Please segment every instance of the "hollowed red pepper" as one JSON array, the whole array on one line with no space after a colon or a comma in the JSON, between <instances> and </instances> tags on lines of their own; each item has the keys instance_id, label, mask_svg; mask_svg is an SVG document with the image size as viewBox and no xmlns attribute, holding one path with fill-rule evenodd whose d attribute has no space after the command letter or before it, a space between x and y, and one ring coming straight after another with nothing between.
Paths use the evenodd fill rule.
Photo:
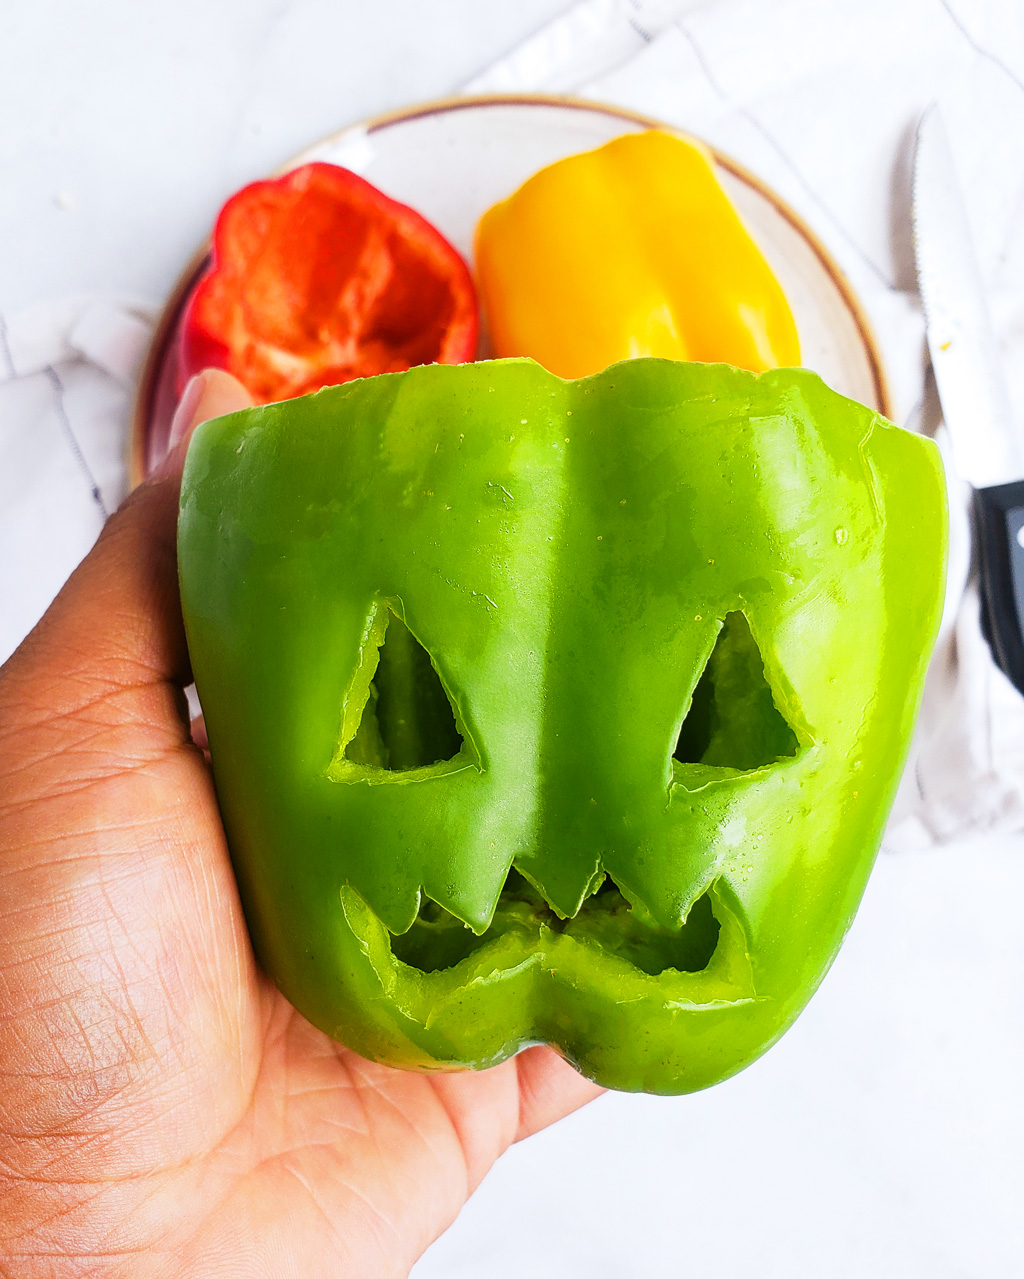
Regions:
<instances>
[{"instance_id":1,"label":"hollowed red pepper","mask_svg":"<svg viewBox=\"0 0 1024 1279\"><path fill-rule=\"evenodd\" d=\"M214 230L211 264L185 307L181 332L180 382L204 367L224 368L240 379L260 403L282 400L357 378L429 363L460 363L474 359L478 333L478 308L470 271L456 250L418 213L392 199L349 170L325 163L310 163L280 178L247 185L224 205Z\"/></svg>"}]
</instances>

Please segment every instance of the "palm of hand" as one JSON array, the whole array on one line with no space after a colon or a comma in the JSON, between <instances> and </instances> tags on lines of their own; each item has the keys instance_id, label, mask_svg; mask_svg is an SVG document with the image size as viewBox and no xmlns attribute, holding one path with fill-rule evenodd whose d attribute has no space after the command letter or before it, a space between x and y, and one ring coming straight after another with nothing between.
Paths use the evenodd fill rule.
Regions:
<instances>
[{"instance_id":1,"label":"palm of hand","mask_svg":"<svg viewBox=\"0 0 1024 1279\"><path fill-rule=\"evenodd\" d=\"M0 944L0 1259L23 1264L25 1273L404 1275L424 1247L443 1230L501 1151L597 1092L546 1048L531 1049L502 1066L479 1074L417 1075L375 1065L334 1043L293 1011L257 967L249 947L208 768L191 739L180 690L188 664L176 606L173 535L174 475L146 488L112 521L99 546L0 677L0 880L4 905Z\"/></svg>"}]
</instances>

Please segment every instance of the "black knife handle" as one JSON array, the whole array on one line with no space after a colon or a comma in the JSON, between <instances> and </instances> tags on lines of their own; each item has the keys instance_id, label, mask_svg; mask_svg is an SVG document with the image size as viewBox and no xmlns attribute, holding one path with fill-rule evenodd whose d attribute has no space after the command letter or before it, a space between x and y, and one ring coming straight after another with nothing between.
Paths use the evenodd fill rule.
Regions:
<instances>
[{"instance_id":1,"label":"black knife handle","mask_svg":"<svg viewBox=\"0 0 1024 1279\"><path fill-rule=\"evenodd\" d=\"M1024 693L1024 480L975 490L974 509L985 633L997 663L1018 690Z\"/></svg>"}]
</instances>

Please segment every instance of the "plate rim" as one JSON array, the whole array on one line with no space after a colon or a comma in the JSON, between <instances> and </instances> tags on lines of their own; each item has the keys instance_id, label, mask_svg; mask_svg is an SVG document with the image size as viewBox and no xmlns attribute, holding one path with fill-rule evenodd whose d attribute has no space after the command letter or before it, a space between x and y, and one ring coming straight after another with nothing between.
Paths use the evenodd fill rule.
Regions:
<instances>
[{"instance_id":1,"label":"plate rim","mask_svg":"<svg viewBox=\"0 0 1024 1279\"><path fill-rule=\"evenodd\" d=\"M812 227L771 186L732 156L685 129L631 109L578 96L525 92L452 95L428 100L353 121L311 143L281 163L266 176L273 178L287 173L305 161L305 157L361 128L368 135L390 126L428 116L479 106L545 106L594 112L696 141L709 150L715 163L760 193L809 245L840 294L853 319L867 355L879 413L891 421L893 408L889 382L876 333L863 305L841 266ZM206 237L193 254L175 282L160 313L144 361L133 405L130 440L129 477L133 490L146 478L145 466L147 425L164 353L185 300L204 265L210 249L210 239Z\"/></svg>"}]
</instances>

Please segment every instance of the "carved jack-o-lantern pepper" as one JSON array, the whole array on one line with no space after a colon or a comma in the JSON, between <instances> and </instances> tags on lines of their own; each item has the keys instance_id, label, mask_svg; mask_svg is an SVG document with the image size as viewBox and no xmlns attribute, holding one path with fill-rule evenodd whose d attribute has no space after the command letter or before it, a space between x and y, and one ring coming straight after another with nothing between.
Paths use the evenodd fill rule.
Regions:
<instances>
[{"instance_id":1,"label":"carved jack-o-lantern pepper","mask_svg":"<svg viewBox=\"0 0 1024 1279\"><path fill-rule=\"evenodd\" d=\"M417 1069L490 1066L535 1039L553 1042L588 1075L613 1087L675 1093L713 1084L749 1063L793 1022L835 955L865 885L907 746L941 601L945 539L944 489L935 449L795 369L755 375L725 366L636 359L581 382L564 382L526 360L388 374L207 423L192 440L182 493L179 564L189 644L209 735L219 798L253 941L269 976L308 1019L371 1058Z\"/></svg>"}]
</instances>

